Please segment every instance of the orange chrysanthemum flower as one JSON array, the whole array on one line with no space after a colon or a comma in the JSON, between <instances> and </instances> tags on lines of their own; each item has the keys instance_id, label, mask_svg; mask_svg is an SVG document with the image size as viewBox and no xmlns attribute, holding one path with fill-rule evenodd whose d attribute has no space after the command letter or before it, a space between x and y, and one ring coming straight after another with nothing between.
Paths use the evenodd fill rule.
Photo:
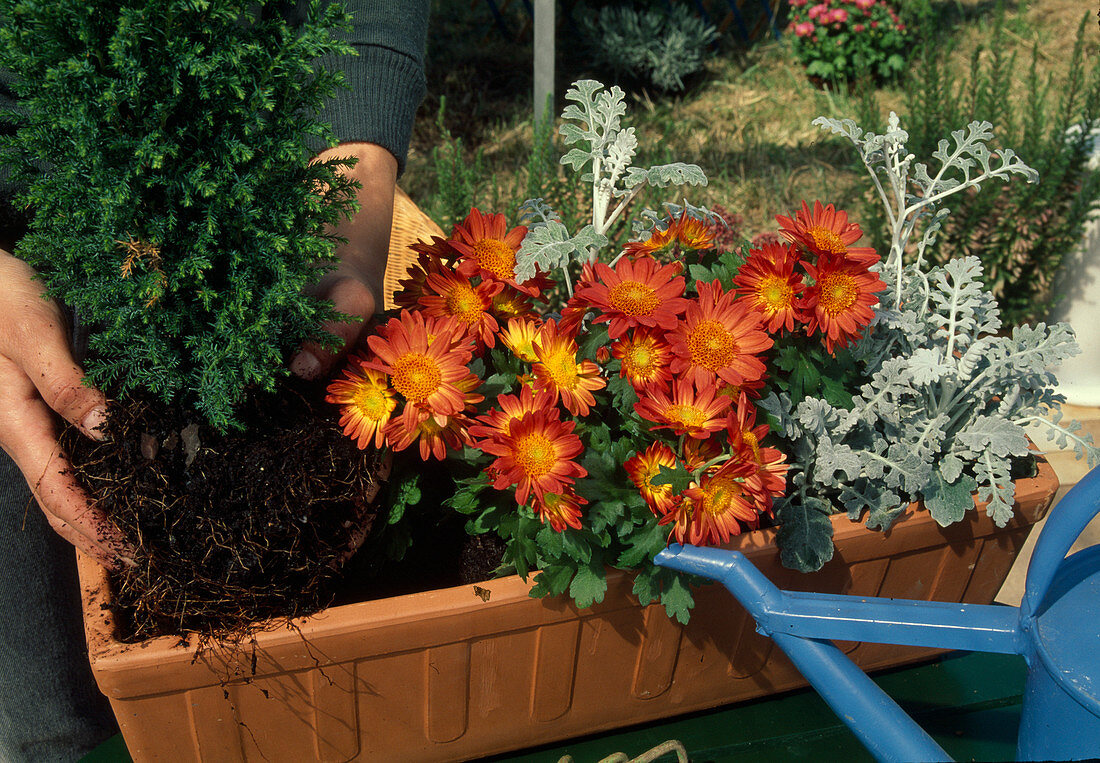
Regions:
<instances>
[{"instance_id":1,"label":"orange chrysanthemum flower","mask_svg":"<svg viewBox=\"0 0 1100 763\"><path fill-rule=\"evenodd\" d=\"M547 391L555 404L559 398L567 410L574 415L585 416L596 402L592 392L606 387L606 382L600 375L600 368L590 360L577 361L577 342L570 337L559 334L557 323L551 320L544 323L534 344L537 361L532 367L536 388Z\"/></svg>"},{"instance_id":2,"label":"orange chrysanthemum flower","mask_svg":"<svg viewBox=\"0 0 1100 763\"><path fill-rule=\"evenodd\" d=\"M676 499L672 493L671 486L667 484L656 485L652 484L652 479L660 474L660 466L673 468L677 465L675 455L669 447L659 442L653 442L645 451L636 454L623 463L629 476L652 511L658 516L663 516L671 510Z\"/></svg>"},{"instance_id":3,"label":"orange chrysanthemum flower","mask_svg":"<svg viewBox=\"0 0 1100 763\"><path fill-rule=\"evenodd\" d=\"M490 310L492 297L501 291L503 284L487 280L476 285L451 270L427 273L426 284L418 301L426 318L439 317L450 317L455 319L471 337L478 341L479 345L491 348L495 345L495 335L499 327Z\"/></svg>"},{"instance_id":4,"label":"orange chrysanthemum flower","mask_svg":"<svg viewBox=\"0 0 1100 763\"><path fill-rule=\"evenodd\" d=\"M802 272L794 272L798 259L794 245L765 244L762 248L750 250L748 257L733 280L737 293L747 299L750 305L762 314L765 331L776 333L781 329L792 332L796 321L804 321L800 307L800 296L804 288Z\"/></svg>"},{"instance_id":5,"label":"orange chrysanthemum flower","mask_svg":"<svg viewBox=\"0 0 1100 763\"><path fill-rule=\"evenodd\" d=\"M497 396L497 407L489 410L477 419L478 423L470 428L471 435L480 438L502 438L510 436L512 425L530 413L535 413L551 408L554 404L544 392L534 392L530 386L524 385L520 389L519 395L501 394Z\"/></svg>"},{"instance_id":6,"label":"orange chrysanthemum flower","mask_svg":"<svg viewBox=\"0 0 1100 763\"><path fill-rule=\"evenodd\" d=\"M502 343L519 359L527 363L533 363L539 360L534 346L540 327L538 320L510 318L505 329L501 331L500 336Z\"/></svg>"},{"instance_id":7,"label":"orange chrysanthemum flower","mask_svg":"<svg viewBox=\"0 0 1100 763\"><path fill-rule=\"evenodd\" d=\"M624 247L624 255L630 259L667 253L674 257L681 252L694 252L714 248L715 232L714 227L702 220L692 217L683 211L679 217L668 220L663 228L655 227L648 237L642 241L628 242Z\"/></svg>"},{"instance_id":8,"label":"orange chrysanthemum flower","mask_svg":"<svg viewBox=\"0 0 1100 763\"><path fill-rule=\"evenodd\" d=\"M745 479L753 473L753 465L736 460L727 461L715 474L701 476L700 483L684 491L684 497L693 503L693 510L687 529L687 541L693 545L715 545L727 542L730 537L742 533L742 522L754 527L758 522L759 513L756 497L748 487Z\"/></svg>"},{"instance_id":9,"label":"orange chrysanthemum flower","mask_svg":"<svg viewBox=\"0 0 1100 763\"><path fill-rule=\"evenodd\" d=\"M756 465L755 473L746 480L752 489L765 500L765 509L770 509L773 497L782 496L786 489L786 474L789 466L785 463L785 455L777 449L760 445L762 440L771 431L767 424L756 425L756 406L749 402L747 395L742 394L727 421L728 440L737 459Z\"/></svg>"},{"instance_id":10,"label":"orange chrysanthemum flower","mask_svg":"<svg viewBox=\"0 0 1100 763\"><path fill-rule=\"evenodd\" d=\"M503 214L483 214L475 207L461 224L456 225L448 242L450 246L459 256L458 273L467 278L479 276L483 279L503 282L532 296L538 296L538 290L518 284L515 280L516 254L527 232L526 226L517 226L509 231Z\"/></svg>"},{"instance_id":11,"label":"orange chrysanthemum flower","mask_svg":"<svg viewBox=\"0 0 1100 763\"><path fill-rule=\"evenodd\" d=\"M804 200L801 210L797 212L794 219L780 215L776 216L783 236L819 256L841 256L868 267L879 261L879 257L871 247L855 247L849 246L863 236L858 224L848 222L847 212L837 211L831 203L823 207L819 201L815 201L812 213Z\"/></svg>"},{"instance_id":12,"label":"orange chrysanthemum flower","mask_svg":"<svg viewBox=\"0 0 1100 763\"><path fill-rule=\"evenodd\" d=\"M426 417L409 430L401 419L393 421L387 428L387 436L394 451L401 451L407 448L414 442L419 442L419 451L421 460L426 461L431 457L441 461L445 460L448 450L457 451L473 442L468 429L474 421L466 414L456 414L448 417L446 425L440 426L433 417Z\"/></svg>"},{"instance_id":13,"label":"orange chrysanthemum flower","mask_svg":"<svg viewBox=\"0 0 1100 763\"><path fill-rule=\"evenodd\" d=\"M621 361L620 375L628 380L635 389L641 389L652 384L664 385L671 381L672 375L669 366L671 358L671 349L661 336L655 332L639 329L611 343L611 355Z\"/></svg>"},{"instance_id":14,"label":"orange chrysanthemum flower","mask_svg":"<svg viewBox=\"0 0 1100 763\"><path fill-rule=\"evenodd\" d=\"M701 391L684 378L673 381L671 396L660 388L649 388L644 391L640 399L633 407L641 418L657 423L654 429L669 428L677 435L687 435L699 439L705 439L725 426L725 416L730 407L731 401L728 397L715 394L713 386L704 387Z\"/></svg>"},{"instance_id":15,"label":"orange chrysanthemum flower","mask_svg":"<svg viewBox=\"0 0 1100 763\"><path fill-rule=\"evenodd\" d=\"M339 424L347 436L355 440L360 449L365 449L372 440L375 449L383 446L385 435L384 431L397 404L394 392L389 386L386 374L376 370L363 368L359 358L352 358L345 367L341 378L333 381L327 387L326 401L339 405L341 410Z\"/></svg>"},{"instance_id":16,"label":"orange chrysanthemum flower","mask_svg":"<svg viewBox=\"0 0 1100 763\"><path fill-rule=\"evenodd\" d=\"M405 430L412 430L424 417L433 416L439 426L446 426L448 416L461 412L465 404L465 395L458 385L470 375L466 365L471 359L470 349L454 343L456 334L462 334L463 330L453 319L431 338L424 317L418 312L402 311L400 316L389 321L384 328L384 335L369 336L367 342L375 358L363 362L364 367L374 369L389 375L391 386L407 401L401 415Z\"/></svg>"},{"instance_id":17,"label":"orange chrysanthemum flower","mask_svg":"<svg viewBox=\"0 0 1100 763\"><path fill-rule=\"evenodd\" d=\"M585 505L588 501L571 490L567 490L562 493L545 493L540 497L534 499L532 506L541 521L545 524L549 524L554 531L562 532L568 527L582 530L580 506Z\"/></svg>"},{"instance_id":18,"label":"orange chrysanthemum flower","mask_svg":"<svg viewBox=\"0 0 1100 763\"><path fill-rule=\"evenodd\" d=\"M600 262L594 266L595 281L578 286L576 297L603 312L594 322L609 322L609 337L614 340L633 327L658 327L669 330L676 325L677 317L687 308L687 301L683 297L685 281L679 274L681 267L679 263L661 266L652 258L644 257L634 261L622 258L614 270Z\"/></svg>"},{"instance_id":19,"label":"orange chrysanthemum flower","mask_svg":"<svg viewBox=\"0 0 1100 763\"><path fill-rule=\"evenodd\" d=\"M717 281L711 284L698 283L699 299L690 302L684 317L668 336L674 357L671 366L672 373L694 382L697 386L714 385L717 378L734 385L740 385L763 378L766 366L758 356L773 345L773 341L760 327L760 315L751 309L746 300L735 300L733 292L724 292Z\"/></svg>"},{"instance_id":20,"label":"orange chrysanthemum flower","mask_svg":"<svg viewBox=\"0 0 1100 763\"><path fill-rule=\"evenodd\" d=\"M491 311L499 320L506 320L512 318L530 317L535 314L531 301L531 297L527 294L505 285L503 289L492 298Z\"/></svg>"},{"instance_id":21,"label":"orange chrysanthemum flower","mask_svg":"<svg viewBox=\"0 0 1100 763\"><path fill-rule=\"evenodd\" d=\"M723 436L717 435L706 439L686 438L681 445L681 458L687 471L694 472L701 469L722 454L725 445Z\"/></svg>"},{"instance_id":22,"label":"orange chrysanthemum flower","mask_svg":"<svg viewBox=\"0 0 1100 763\"><path fill-rule=\"evenodd\" d=\"M409 266L405 278L398 281L398 288L392 298L395 305L400 308L418 309L420 297L425 293L428 276L432 273L450 273L451 269L441 260L441 252L450 254L449 250L442 247L443 240L433 236L433 244L429 245L422 242L409 246L420 254L415 264Z\"/></svg>"},{"instance_id":23,"label":"orange chrysanthemum flower","mask_svg":"<svg viewBox=\"0 0 1100 763\"><path fill-rule=\"evenodd\" d=\"M873 306L879 302L876 293L887 288L878 274L855 262L838 257L821 257L815 266L803 261L803 266L814 281L805 291L805 308L808 315L807 332L811 335L819 330L823 334L827 351L831 353L838 347L844 347L862 335L862 329L870 323L874 316Z\"/></svg>"},{"instance_id":24,"label":"orange chrysanthemum flower","mask_svg":"<svg viewBox=\"0 0 1100 763\"><path fill-rule=\"evenodd\" d=\"M532 494L539 500L547 493L563 494L567 486L587 474L585 469L572 460L582 452L583 447L579 437L573 432L574 421L562 422L557 417L556 409L545 409L525 415L520 419L512 423L509 436L484 440L478 445L483 451L497 456L492 466L499 475L493 486L500 491L514 485L516 502L523 506Z\"/></svg>"}]
</instances>

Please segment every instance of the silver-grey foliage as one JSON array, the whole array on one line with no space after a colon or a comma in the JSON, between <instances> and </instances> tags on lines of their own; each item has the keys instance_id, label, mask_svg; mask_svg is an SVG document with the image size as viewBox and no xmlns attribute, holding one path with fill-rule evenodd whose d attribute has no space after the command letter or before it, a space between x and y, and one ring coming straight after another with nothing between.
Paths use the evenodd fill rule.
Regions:
<instances>
[{"instance_id":1,"label":"silver-grey foliage","mask_svg":"<svg viewBox=\"0 0 1100 763\"><path fill-rule=\"evenodd\" d=\"M982 266L977 257L957 258L942 266L924 269L923 251L948 213L939 204L958 190L1017 173L1034 182L1038 175L1009 151L990 151L985 143L993 136L989 124L976 122L952 134L952 142L941 141L933 157L940 163L934 175L905 150L906 134L892 113L887 131L881 136L863 132L850 120L817 119L815 123L849 138L857 147L888 214L893 233L891 252L880 268L890 287L881 294L875 324L854 346L854 354L869 381L854 395L850 411L811 397L797 402L774 394L763 402L789 443L792 492L776 506L785 527L781 534L785 564L804 569L817 569L832 556L831 529L823 519L832 510L819 496L835 494L854 521L865 515L869 528L887 529L911 499L923 498L934 519L943 526L959 520L973 507L975 491L996 524L1002 527L1013 514L1012 458L1029 454L1028 425L1042 425L1060 447L1071 447L1093 467L1100 454L1076 421L1063 427L1053 368L1080 351L1068 324L1022 326L1003 336L996 302L981 280ZM917 217L930 217L911 263L903 261Z\"/></svg>"}]
</instances>

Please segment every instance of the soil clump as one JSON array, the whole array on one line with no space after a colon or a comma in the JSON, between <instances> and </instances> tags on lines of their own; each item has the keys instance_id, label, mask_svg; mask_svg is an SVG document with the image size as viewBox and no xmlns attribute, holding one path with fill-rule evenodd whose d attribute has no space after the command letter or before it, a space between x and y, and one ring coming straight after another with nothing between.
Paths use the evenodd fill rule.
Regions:
<instances>
[{"instance_id":1,"label":"soil clump","mask_svg":"<svg viewBox=\"0 0 1100 763\"><path fill-rule=\"evenodd\" d=\"M244 634L271 617L280 622L317 611L331 603L340 568L375 522L378 509L374 501L387 467L379 452L361 450L337 428L335 409L323 401L323 387L289 379L274 394L258 396L239 412L244 429L221 434L206 426L194 411L139 397L110 404L105 442L93 442L71 429L61 437L77 479L138 550L135 567L112 574L113 597L125 641L140 641L154 636L192 632L215 638Z\"/></svg>"}]
</instances>

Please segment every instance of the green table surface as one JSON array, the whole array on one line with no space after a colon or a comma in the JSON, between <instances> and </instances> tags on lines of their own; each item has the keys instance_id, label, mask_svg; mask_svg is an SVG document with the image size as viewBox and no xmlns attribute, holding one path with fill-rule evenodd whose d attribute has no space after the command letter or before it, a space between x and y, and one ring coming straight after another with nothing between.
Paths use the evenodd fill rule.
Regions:
<instances>
[{"instance_id":1,"label":"green table surface","mask_svg":"<svg viewBox=\"0 0 1100 763\"><path fill-rule=\"evenodd\" d=\"M634 758L670 738L682 741L693 763L732 761L773 761L872 760L856 739L812 690L802 690L648 724L487 759L495 763L555 763L568 754L578 763L594 763L619 751ZM879 673L873 678L957 760L1013 761L1026 666L1018 656L974 653L955 653L931 663ZM86 763L124 763L130 760L121 736L117 734L82 760ZM662 763L676 759L671 753L661 758Z\"/></svg>"}]
</instances>

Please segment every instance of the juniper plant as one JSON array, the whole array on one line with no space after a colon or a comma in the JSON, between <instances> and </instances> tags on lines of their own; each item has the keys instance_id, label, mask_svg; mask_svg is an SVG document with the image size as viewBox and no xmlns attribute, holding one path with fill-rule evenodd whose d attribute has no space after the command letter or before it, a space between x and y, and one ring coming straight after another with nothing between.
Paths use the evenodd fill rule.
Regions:
<instances>
[{"instance_id":1,"label":"juniper plant","mask_svg":"<svg viewBox=\"0 0 1100 763\"><path fill-rule=\"evenodd\" d=\"M339 173L341 162L310 163L311 149L333 143L329 129L315 115L340 82L340 74L314 68L319 56L351 52L332 38L330 30L349 21L340 7L313 0L301 25L286 17L275 0L108 0L88 4L81 0L0 0L0 65L15 73L23 111L8 115L19 127L0 147L25 188L19 200L33 210L32 228L15 252L39 270L50 295L70 305L92 332L86 369L90 381L124 395L141 390L195 406L219 430L234 426L234 408L250 390L271 389L283 369L287 353L307 338L319 338L321 323L335 315L331 305L302 295L334 258L335 241L325 230L354 209L354 185Z\"/></svg>"}]
</instances>

